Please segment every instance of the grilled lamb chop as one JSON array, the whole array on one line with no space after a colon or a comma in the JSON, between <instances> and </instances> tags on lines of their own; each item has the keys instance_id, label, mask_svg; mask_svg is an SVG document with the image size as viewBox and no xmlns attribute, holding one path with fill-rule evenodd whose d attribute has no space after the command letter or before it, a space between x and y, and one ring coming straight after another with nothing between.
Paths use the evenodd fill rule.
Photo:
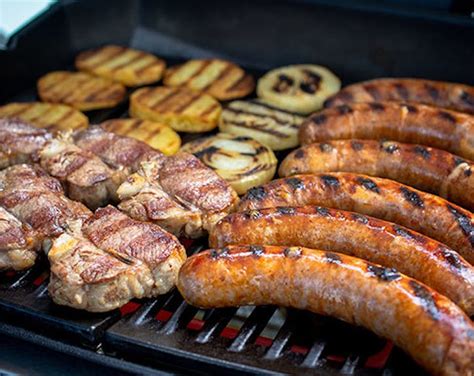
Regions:
<instances>
[{"instance_id":1,"label":"grilled lamb chop","mask_svg":"<svg viewBox=\"0 0 474 376\"><path fill-rule=\"evenodd\" d=\"M187 153L180 153L167 158L163 161L142 163L140 170L136 173L131 175L119 188L117 193L121 201L118 207L133 218L143 221L151 221L158 224L176 235L185 235L191 237L199 237L206 231L210 230L215 223L233 210L239 200L235 191L226 182L194 156Z\"/></svg>"},{"instance_id":2,"label":"grilled lamb chop","mask_svg":"<svg viewBox=\"0 0 474 376\"><path fill-rule=\"evenodd\" d=\"M32 162L37 160L37 153L52 136L47 130L34 127L34 126L20 120L12 119L6 119L2 118L0 121L0 168L4 168L15 164Z\"/></svg>"},{"instance_id":3,"label":"grilled lamb chop","mask_svg":"<svg viewBox=\"0 0 474 376\"><path fill-rule=\"evenodd\" d=\"M29 226L24 225L16 218L6 210L0 206L0 270L10 269L17 270L29 269L35 262L40 246L37 240L37 237Z\"/></svg>"},{"instance_id":4,"label":"grilled lamb chop","mask_svg":"<svg viewBox=\"0 0 474 376\"><path fill-rule=\"evenodd\" d=\"M65 197L60 182L46 174L46 172L37 165L31 165L19 164L0 171L0 205L24 225L30 226L34 232L35 239L33 243L42 243L43 249L47 250L50 246L51 239L61 234L72 227L78 225L92 214L86 207Z\"/></svg>"},{"instance_id":5,"label":"grilled lamb chop","mask_svg":"<svg viewBox=\"0 0 474 376\"><path fill-rule=\"evenodd\" d=\"M175 284L180 267L186 258L185 250L175 237L154 224L133 220L115 208L109 207L97 209L94 215L83 224L82 229L71 234L64 234L55 240L48 255L51 265L51 277L49 287L50 295L56 303L94 312L108 311L117 308L134 298L151 297L168 292Z\"/></svg>"},{"instance_id":6,"label":"grilled lamb chop","mask_svg":"<svg viewBox=\"0 0 474 376\"><path fill-rule=\"evenodd\" d=\"M143 142L130 137L120 136L114 133L104 130L101 126L92 126L74 134L74 141L76 145L83 149L91 152L98 156L108 165L118 171L123 171L123 180L130 174L138 170L141 162L153 160L156 161L162 161L166 159L165 155Z\"/></svg>"},{"instance_id":7,"label":"grilled lamb chop","mask_svg":"<svg viewBox=\"0 0 474 376\"><path fill-rule=\"evenodd\" d=\"M103 206L112 201L116 200L116 189L120 183L116 178L114 170L107 166L99 157L88 151L80 148L72 143L68 138L68 136L63 134L57 138L52 140L45 145L40 152L40 164L48 173L62 182L65 188L67 194L71 199L82 202L91 209Z\"/></svg>"}]
</instances>

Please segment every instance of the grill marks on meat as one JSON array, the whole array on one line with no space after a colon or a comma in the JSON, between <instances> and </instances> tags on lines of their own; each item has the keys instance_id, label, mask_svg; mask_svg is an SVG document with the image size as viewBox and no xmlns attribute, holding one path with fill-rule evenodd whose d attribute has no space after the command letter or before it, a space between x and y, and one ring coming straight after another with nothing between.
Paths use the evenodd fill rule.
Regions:
<instances>
[{"instance_id":1,"label":"grill marks on meat","mask_svg":"<svg viewBox=\"0 0 474 376\"><path fill-rule=\"evenodd\" d=\"M49 238L60 234L70 227L72 222L84 220L91 214L89 210L81 204L65 197L60 183L49 175L37 165L16 165L0 171L0 204L23 223L27 224L32 227L41 239Z\"/></svg>"},{"instance_id":2,"label":"grill marks on meat","mask_svg":"<svg viewBox=\"0 0 474 376\"><path fill-rule=\"evenodd\" d=\"M474 87L462 84L421 79L401 78L384 78L361 82L347 86L330 98L324 103L324 107L332 107L344 104L350 104L356 102L392 101L417 103L431 105L468 113L474 114Z\"/></svg>"},{"instance_id":3,"label":"grill marks on meat","mask_svg":"<svg viewBox=\"0 0 474 376\"><path fill-rule=\"evenodd\" d=\"M219 176L191 154L181 153L167 158L163 161L143 163L141 168L137 173L130 176L117 192L121 201L119 208L135 219L154 222L176 235L185 235L191 237L200 237L205 231L209 231L216 222L233 210L238 201L238 197L234 190Z\"/></svg>"},{"instance_id":4,"label":"grill marks on meat","mask_svg":"<svg viewBox=\"0 0 474 376\"><path fill-rule=\"evenodd\" d=\"M345 253L391 268L395 268L403 273L419 280L451 299L469 314L474 314L474 267L446 246L421 234L392 223L359 214L355 216L350 212L316 206L305 206L292 208L278 207L231 214L220 221L211 232L209 240L210 247L221 247L236 244L299 246Z\"/></svg>"},{"instance_id":5,"label":"grill marks on meat","mask_svg":"<svg viewBox=\"0 0 474 376\"><path fill-rule=\"evenodd\" d=\"M133 138L120 136L113 133L105 131L101 126L92 126L85 130L74 134L74 140L75 144L84 150L91 152L98 156L109 166L114 169L124 171L125 176L138 170L141 162L152 160L159 161L165 159L165 156L159 151L152 148L145 143Z\"/></svg>"},{"instance_id":6,"label":"grill marks on meat","mask_svg":"<svg viewBox=\"0 0 474 376\"><path fill-rule=\"evenodd\" d=\"M428 287L392 270L383 268L349 256L302 248L262 246L257 254L248 246L229 246L222 250L209 250L190 257L181 269L177 287L187 302L201 308L217 308L250 305L275 305L306 309L315 313L332 316L347 322L365 327L378 335L389 339L406 351L419 363L435 375L468 375L474 367L474 327L470 319L451 301Z\"/></svg>"},{"instance_id":7,"label":"grill marks on meat","mask_svg":"<svg viewBox=\"0 0 474 376\"><path fill-rule=\"evenodd\" d=\"M52 136L47 130L34 127L34 126L17 119L0 119L0 168L4 168L15 164L32 162L37 160L37 152L43 147L47 141L51 140Z\"/></svg>"},{"instance_id":8,"label":"grill marks on meat","mask_svg":"<svg viewBox=\"0 0 474 376\"><path fill-rule=\"evenodd\" d=\"M74 200L80 201L90 208L94 209L116 199L115 191L118 185L113 170L109 167L98 157L94 154L75 145L67 139L56 138L47 143L40 152L40 164L47 172L61 181L64 186L69 197Z\"/></svg>"},{"instance_id":9,"label":"grill marks on meat","mask_svg":"<svg viewBox=\"0 0 474 376\"><path fill-rule=\"evenodd\" d=\"M455 155L443 150L411 144L405 144L391 141L381 142L370 140L356 140L359 147L353 149L354 140L339 140L324 143L325 147L323 151L320 142L304 146L289 154L280 165L279 174L284 177L299 174L330 172L336 171L358 173L392 179L428 192L436 194L460 205L472 211L474 207L474 166L471 161L462 159Z\"/></svg>"},{"instance_id":10,"label":"grill marks on meat","mask_svg":"<svg viewBox=\"0 0 474 376\"><path fill-rule=\"evenodd\" d=\"M34 265L40 246L32 229L28 226L24 225L16 218L2 207L0 205L0 270L8 269L19 270L24 270Z\"/></svg>"},{"instance_id":11,"label":"grill marks on meat","mask_svg":"<svg viewBox=\"0 0 474 376\"><path fill-rule=\"evenodd\" d=\"M316 205L361 213L396 223L424 234L445 244L458 252L469 262L474 266L474 215L470 212L445 200L440 197L420 191L391 180L350 173L335 172L309 175L299 175L288 178L278 179L248 191L239 204L239 211L277 207L296 207L308 205Z\"/></svg>"},{"instance_id":12,"label":"grill marks on meat","mask_svg":"<svg viewBox=\"0 0 474 376\"><path fill-rule=\"evenodd\" d=\"M474 159L474 117L463 113L441 109L437 107L422 105L391 102L373 102L371 103L353 103L326 109L311 116L302 124L299 133L299 138L302 144L307 144L335 139L382 139L426 145L442 149L472 160ZM347 107L352 111L346 111Z\"/></svg>"},{"instance_id":13,"label":"grill marks on meat","mask_svg":"<svg viewBox=\"0 0 474 376\"><path fill-rule=\"evenodd\" d=\"M49 175L37 165L29 165L19 164L0 171L0 250L0 268L24 269L33 265L37 253L42 246L44 250L48 250L52 239L85 220L91 213L86 207L65 197L60 183Z\"/></svg>"},{"instance_id":14,"label":"grill marks on meat","mask_svg":"<svg viewBox=\"0 0 474 376\"><path fill-rule=\"evenodd\" d=\"M81 231L70 234L64 234L55 240L52 248L48 255L51 265L51 277L49 292L56 303L95 312L106 311L119 307L134 298L150 297L167 292L174 286L179 269L186 257L185 250L176 238L156 225L133 220L115 208L109 206L97 210L94 215L85 221Z\"/></svg>"}]
</instances>

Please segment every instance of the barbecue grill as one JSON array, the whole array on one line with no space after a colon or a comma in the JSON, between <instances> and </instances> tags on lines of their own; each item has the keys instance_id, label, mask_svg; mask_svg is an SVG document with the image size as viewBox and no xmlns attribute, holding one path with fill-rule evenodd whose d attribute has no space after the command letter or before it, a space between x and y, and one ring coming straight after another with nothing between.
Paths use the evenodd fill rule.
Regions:
<instances>
[{"instance_id":1,"label":"barbecue grill","mask_svg":"<svg viewBox=\"0 0 474 376\"><path fill-rule=\"evenodd\" d=\"M79 51L108 43L115 43L149 51L166 59L169 65L195 57L221 56L240 64L257 77L265 70L282 64L310 62L326 65L343 78L344 84L381 76L412 76L474 84L474 49L468 48L474 39L474 22L464 15L381 6L365 2L290 1L197 2L185 1L140 1L116 0L113 4L105 1L83 2L64 1L52 6L50 10L12 37L6 51L0 51L1 102L36 100L36 79L50 70L71 69L74 57ZM419 374L423 372L413 361L390 343L368 332L333 319L299 311L270 307L200 310L186 304L176 290L155 299L130 302L120 309L109 313L94 314L54 305L47 294L48 274L47 260L42 259L31 269L22 273L0 272L0 331L60 351L123 371L138 373L150 373L157 369L179 372L208 373L293 373L378 375ZM127 116L127 103L115 108L87 113L92 124L111 118ZM206 247L204 241L183 240L189 255ZM190 135L184 135L183 141L190 139Z\"/></svg>"}]
</instances>

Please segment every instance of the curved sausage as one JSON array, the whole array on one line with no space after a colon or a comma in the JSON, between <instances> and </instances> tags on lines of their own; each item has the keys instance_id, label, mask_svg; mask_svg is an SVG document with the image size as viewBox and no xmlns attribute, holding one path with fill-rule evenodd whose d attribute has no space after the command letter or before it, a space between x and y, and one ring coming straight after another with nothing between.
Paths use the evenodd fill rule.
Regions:
<instances>
[{"instance_id":1,"label":"curved sausage","mask_svg":"<svg viewBox=\"0 0 474 376\"><path fill-rule=\"evenodd\" d=\"M442 150L418 145L393 142L379 142L371 140L341 140L335 141L311 144L300 148L289 154L280 165L279 172L280 176L285 177L292 175L335 171L359 173L392 179L425 191L439 195L472 211L474 207L474 189L473 162L461 158Z\"/></svg>"},{"instance_id":2,"label":"curved sausage","mask_svg":"<svg viewBox=\"0 0 474 376\"><path fill-rule=\"evenodd\" d=\"M389 101L410 102L431 105L468 113L474 113L474 87L462 84L422 79L404 78L384 78L361 82L347 86L333 96L326 100L324 107L332 107L347 103L360 102Z\"/></svg>"},{"instance_id":3,"label":"curved sausage","mask_svg":"<svg viewBox=\"0 0 474 376\"><path fill-rule=\"evenodd\" d=\"M189 257L179 272L177 287L188 303L203 308L226 307L248 305L277 305L309 310L315 313L332 316L352 324L363 326L380 336L390 339L414 358L417 362L435 375L469 375L474 368L474 326L468 317L448 299L420 283L397 272L359 259L335 253L295 247L232 246L221 249L210 250Z\"/></svg>"},{"instance_id":4,"label":"curved sausage","mask_svg":"<svg viewBox=\"0 0 474 376\"><path fill-rule=\"evenodd\" d=\"M474 214L437 196L423 192L391 180L371 177L366 175L347 173L321 173L312 175L299 175L287 178L275 180L264 185L250 189L240 202L238 211L287 206L295 207L309 205L316 205L356 212L368 215L402 225L435 239L447 245L456 251L474 266Z\"/></svg>"},{"instance_id":5,"label":"curved sausage","mask_svg":"<svg viewBox=\"0 0 474 376\"><path fill-rule=\"evenodd\" d=\"M299 133L299 139L302 144L338 139L386 139L396 141L422 144L446 150L468 159L474 160L474 116L424 105L408 104L393 102L374 102L370 103L353 103L326 109L316 113L307 118L300 128Z\"/></svg>"},{"instance_id":6,"label":"curved sausage","mask_svg":"<svg viewBox=\"0 0 474 376\"><path fill-rule=\"evenodd\" d=\"M419 280L451 299L469 314L474 314L474 268L457 253L446 246L425 236L395 224L356 213L316 206L297 207L283 207L248 211L229 215L220 221L213 229L209 238L209 245L216 248L236 244L300 246L338 252L358 257L382 265L395 268L403 273Z\"/></svg>"}]
</instances>

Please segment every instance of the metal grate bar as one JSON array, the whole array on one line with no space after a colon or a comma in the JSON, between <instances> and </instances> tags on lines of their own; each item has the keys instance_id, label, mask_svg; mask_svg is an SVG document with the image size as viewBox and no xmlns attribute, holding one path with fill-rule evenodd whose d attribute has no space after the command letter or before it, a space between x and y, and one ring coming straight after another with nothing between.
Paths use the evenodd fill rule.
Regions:
<instances>
[{"instance_id":1,"label":"metal grate bar","mask_svg":"<svg viewBox=\"0 0 474 376\"><path fill-rule=\"evenodd\" d=\"M254 340L258 335L262 331L277 308L269 306L263 307L256 307L251 314L247 319L241 328L239 333L229 347L229 351L238 352L242 351L247 343Z\"/></svg>"},{"instance_id":2,"label":"metal grate bar","mask_svg":"<svg viewBox=\"0 0 474 376\"><path fill-rule=\"evenodd\" d=\"M10 284L9 288L17 288L28 284L32 282L43 270L43 268L40 268L35 265L35 266L21 274Z\"/></svg>"},{"instance_id":3,"label":"metal grate bar","mask_svg":"<svg viewBox=\"0 0 474 376\"><path fill-rule=\"evenodd\" d=\"M178 327L182 324L187 323L191 320L196 313L198 309L189 305L184 301L183 301L174 312L173 314L163 327L159 331L158 333L168 335L174 333Z\"/></svg>"},{"instance_id":4,"label":"metal grate bar","mask_svg":"<svg viewBox=\"0 0 474 376\"><path fill-rule=\"evenodd\" d=\"M340 372L344 374L353 374L359 362L360 358L359 356L352 354L346 359L346 360Z\"/></svg>"},{"instance_id":5,"label":"metal grate bar","mask_svg":"<svg viewBox=\"0 0 474 376\"><path fill-rule=\"evenodd\" d=\"M326 345L326 342L316 341L311 348L308 353L301 365L301 366L309 368L314 368L317 364Z\"/></svg>"},{"instance_id":6,"label":"metal grate bar","mask_svg":"<svg viewBox=\"0 0 474 376\"><path fill-rule=\"evenodd\" d=\"M238 308L226 308L224 309L214 309L209 316L205 322L204 326L199 334L196 338L196 342L203 344L206 343L214 337L214 335L220 333L234 315Z\"/></svg>"},{"instance_id":7,"label":"metal grate bar","mask_svg":"<svg viewBox=\"0 0 474 376\"><path fill-rule=\"evenodd\" d=\"M44 296L44 295L48 294L49 277L43 281L33 293L33 294L39 298Z\"/></svg>"},{"instance_id":8,"label":"metal grate bar","mask_svg":"<svg viewBox=\"0 0 474 376\"><path fill-rule=\"evenodd\" d=\"M283 351L287 345L293 333L293 329L294 325L287 319L286 321L277 334L271 346L265 354L264 358L271 360L279 358L282 354Z\"/></svg>"},{"instance_id":9,"label":"metal grate bar","mask_svg":"<svg viewBox=\"0 0 474 376\"><path fill-rule=\"evenodd\" d=\"M162 295L151 301L148 301L141 306L131 317L130 320L136 325L140 325L144 323L149 320L153 319L154 314L162 307L171 299L171 295Z\"/></svg>"}]
</instances>

